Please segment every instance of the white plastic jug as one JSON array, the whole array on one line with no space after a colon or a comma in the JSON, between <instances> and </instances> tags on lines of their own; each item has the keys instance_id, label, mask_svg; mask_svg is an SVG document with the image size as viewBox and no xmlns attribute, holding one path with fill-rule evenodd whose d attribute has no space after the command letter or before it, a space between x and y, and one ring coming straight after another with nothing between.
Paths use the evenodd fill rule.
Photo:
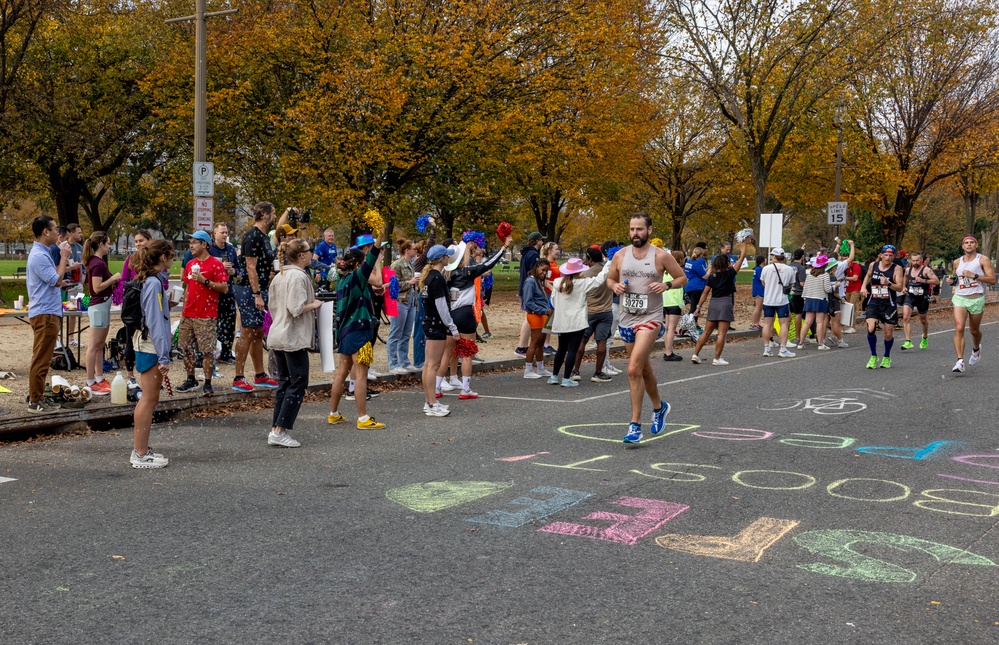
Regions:
<instances>
[{"instance_id":1,"label":"white plastic jug","mask_svg":"<svg viewBox=\"0 0 999 645\"><path fill-rule=\"evenodd\" d=\"M118 371L116 376L113 380L111 386L111 400L112 404L120 405L127 403L127 381L123 376L121 371Z\"/></svg>"}]
</instances>

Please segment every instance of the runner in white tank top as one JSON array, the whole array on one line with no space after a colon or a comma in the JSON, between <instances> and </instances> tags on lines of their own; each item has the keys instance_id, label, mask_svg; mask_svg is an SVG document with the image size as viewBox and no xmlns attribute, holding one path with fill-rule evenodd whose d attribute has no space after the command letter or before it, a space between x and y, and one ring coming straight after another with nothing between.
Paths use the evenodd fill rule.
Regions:
<instances>
[{"instance_id":1,"label":"runner in white tank top","mask_svg":"<svg viewBox=\"0 0 999 645\"><path fill-rule=\"evenodd\" d=\"M951 371L958 373L964 372L965 325L967 321L973 340L973 350L967 364L974 366L980 360L982 335L980 325L984 310L984 284L996 284L996 278L989 257L977 253L978 241L973 235L965 236L962 245L965 255L953 261L953 275L948 277L948 282L955 287L952 297L955 324L954 337L954 346L958 359Z\"/></svg>"},{"instance_id":2,"label":"runner in white tank top","mask_svg":"<svg viewBox=\"0 0 999 645\"><path fill-rule=\"evenodd\" d=\"M632 415L629 430L624 439L625 444L638 444L642 437L641 426L642 403L645 392L655 392L650 397L654 406L651 433L656 436L663 431L670 406L661 399L650 359L650 355L655 342L663 333L661 295L666 290L683 288L687 279L683 269L669 253L648 243L652 231L651 218L643 212L630 218L629 231L632 245L621 249L613 256L606 285L620 297L621 318L619 330L625 343L629 358L628 373L632 407ZM662 281L666 271L672 277L672 281Z\"/></svg>"}]
</instances>

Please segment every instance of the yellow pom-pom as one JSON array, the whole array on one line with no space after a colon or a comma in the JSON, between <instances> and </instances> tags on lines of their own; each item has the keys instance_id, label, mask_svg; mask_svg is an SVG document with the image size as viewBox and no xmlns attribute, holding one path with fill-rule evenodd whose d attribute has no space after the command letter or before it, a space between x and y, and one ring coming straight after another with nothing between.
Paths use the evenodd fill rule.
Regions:
<instances>
[{"instance_id":1,"label":"yellow pom-pom","mask_svg":"<svg viewBox=\"0 0 999 645\"><path fill-rule=\"evenodd\" d=\"M373 361L373 349L371 343L367 343L358 350L358 362L364 365L370 366Z\"/></svg>"},{"instance_id":2,"label":"yellow pom-pom","mask_svg":"<svg viewBox=\"0 0 999 645\"><path fill-rule=\"evenodd\" d=\"M650 244L659 248L665 248L665 244L663 240L662 239L657 237L658 238L653 238L650 240Z\"/></svg>"},{"instance_id":3,"label":"yellow pom-pom","mask_svg":"<svg viewBox=\"0 0 999 645\"><path fill-rule=\"evenodd\" d=\"M384 226L384 221L378 210L374 209L371 209L364 214L363 219L364 223L370 230L372 234L376 236L381 233Z\"/></svg>"}]
</instances>

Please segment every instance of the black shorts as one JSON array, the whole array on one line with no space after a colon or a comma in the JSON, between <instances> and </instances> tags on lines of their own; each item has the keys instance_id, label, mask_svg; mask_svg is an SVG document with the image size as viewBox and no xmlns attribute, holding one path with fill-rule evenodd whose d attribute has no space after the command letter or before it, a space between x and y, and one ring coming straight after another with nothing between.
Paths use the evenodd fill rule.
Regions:
<instances>
[{"instance_id":1,"label":"black shorts","mask_svg":"<svg viewBox=\"0 0 999 645\"><path fill-rule=\"evenodd\" d=\"M682 316L682 308L678 306L663 307L664 314L664 318L669 315Z\"/></svg>"},{"instance_id":2,"label":"black shorts","mask_svg":"<svg viewBox=\"0 0 999 645\"><path fill-rule=\"evenodd\" d=\"M449 334L449 330L441 324L434 324L438 321L431 321L425 318L422 326L424 334L426 340L430 340L441 341L446 340Z\"/></svg>"},{"instance_id":3,"label":"black shorts","mask_svg":"<svg viewBox=\"0 0 999 645\"><path fill-rule=\"evenodd\" d=\"M841 302L839 298L834 295L830 295L828 298L829 305L828 308L828 314L838 314L841 309Z\"/></svg>"},{"instance_id":4,"label":"black shorts","mask_svg":"<svg viewBox=\"0 0 999 645\"><path fill-rule=\"evenodd\" d=\"M896 305L892 303L889 298L869 298L865 316L868 319L877 319L883 324L893 325L898 325L898 310Z\"/></svg>"},{"instance_id":5,"label":"black shorts","mask_svg":"<svg viewBox=\"0 0 999 645\"><path fill-rule=\"evenodd\" d=\"M493 287L489 287L488 289L485 289L482 295L484 305L490 305L492 291Z\"/></svg>"},{"instance_id":6,"label":"black shorts","mask_svg":"<svg viewBox=\"0 0 999 645\"><path fill-rule=\"evenodd\" d=\"M474 310L474 306L463 306L452 310L451 315L454 322L458 329L459 333L466 334L472 334L476 333L476 329L478 324L475 318Z\"/></svg>"},{"instance_id":7,"label":"black shorts","mask_svg":"<svg viewBox=\"0 0 999 645\"><path fill-rule=\"evenodd\" d=\"M791 313L797 315L804 313L804 297L800 294L795 294L791 296L790 305Z\"/></svg>"},{"instance_id":8,"label":"black shorts","mask_svg":"<svg viewBox=\"0 0 999 645\"><path fill-rule=\"evenodd\" d=\"M915 296L907 293L902 307L908 307L915 310L921 315L927 313L929 306L929 298L923 295Z\"/></svg>"}]
</instances>

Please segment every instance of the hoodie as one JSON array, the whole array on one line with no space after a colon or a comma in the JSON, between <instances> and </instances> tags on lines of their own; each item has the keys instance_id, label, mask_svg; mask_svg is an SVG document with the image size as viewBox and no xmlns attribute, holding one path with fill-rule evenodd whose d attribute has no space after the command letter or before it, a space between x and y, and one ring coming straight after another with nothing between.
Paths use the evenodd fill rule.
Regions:
<instances>
[{"instance_id":1,"label":"hoodie","mask_svg":"<svg viewBox=\"0 0 999 645\"><path fill-rule=\"evenodd\" d=\"M540 257L539 250L531 245L523 247L521 251L520 272L518 294L523 301L524 294L524 285L529 273L534 267Z\"/></svg>"}]
</instances>

